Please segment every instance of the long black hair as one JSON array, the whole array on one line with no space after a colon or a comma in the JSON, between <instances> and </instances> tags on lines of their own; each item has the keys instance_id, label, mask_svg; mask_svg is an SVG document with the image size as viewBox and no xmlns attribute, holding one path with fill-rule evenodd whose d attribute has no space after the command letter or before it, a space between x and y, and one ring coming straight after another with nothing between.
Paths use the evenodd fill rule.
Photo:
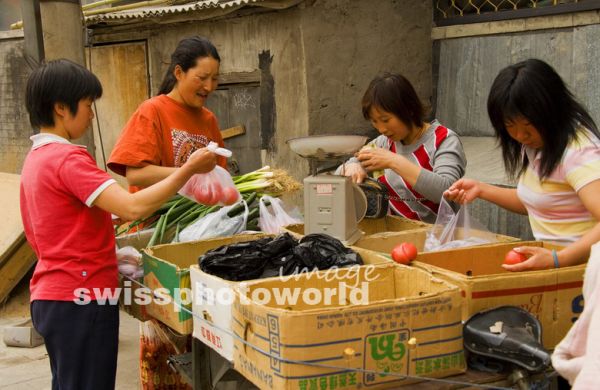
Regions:
<instances>
[{"instance_id":1,"label":"long black hair","mask_svg":"<svg viewBox=\"0 0 600 390\"><path fill-rule=\"evenodd\" d=\"M79 100L87 98L95 100L101 97L103 91L100 81L94 74L84 67L67 59L57 59L42 64L32 72L27 81L25 103L32 127L37 128L55 125L54 118L54 103L65 103L73 116L77 115Z\"/></svg>"},{"instance_id":2,"label":"long black hair","mask_svg":"<svg viewBox=\"0 0 600 390\"><path fill-rule=\"evenodd\" d=\"M538 59L530 59L510 66L500 71L493 83L488 98L487 105L488 113L502 151L504 163L508 174L512 178L518 177L525 171L529 162L522 157L522 145L508 134L505 123L520 117L526 118L538 131L543 141L540 170L541 178L549 176L560 162L567 146L575 137L580 126L587 128L600 140L600 134L595 123L583 105L577 101L558 74L550 65Z\"/></svg>"},{"instance_id":3,"label":"long black hair","mask_svg":"<svg viewBox=\"0 0 600 390\"><path fill-rule=\"evenodd\" d=\"M176 66L179 65L185 73L191 68L195 67L198 58L211 57L220 62L220 57L216 48L208 39L199 36L196 36L183 39L179 42L175 50L171 55L171 62L167 71L162 81L158 94L167 94L173 89L177 81L173 73Z\"/></svg>"},{"instance_id":4,"label":"long black hair","mask_svg":"<svg viewBox=\"0 0 600 390\"><path fill-rule=\"evenodd\" d=\"M362 112L365 119L370 119L370 112L372 107L377 107L387 112L393 113L399 119L407 125L412 125L420 127L424 121L425 110L424 107L411 83L403 76L399 74L384 73L384 74L377 76L372 80L362 98Z\"/></svg>"}]
</instances>

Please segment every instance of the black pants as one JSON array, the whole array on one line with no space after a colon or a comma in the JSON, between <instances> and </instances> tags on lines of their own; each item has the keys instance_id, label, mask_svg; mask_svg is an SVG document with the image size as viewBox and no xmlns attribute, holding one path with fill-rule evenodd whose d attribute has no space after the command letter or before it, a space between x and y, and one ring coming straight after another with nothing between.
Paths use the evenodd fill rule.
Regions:
<instances>
[{"instance_id":1,"label":"black pants","mask_svg":"<svg viewBox=\"0 0 600 390\"><path fill-rule=\"evenodd\" d=\"M54 301L34 300L31 305L31 311L33 324L36 330L43 336L49 357L52 375L52 390L109 390L115 388L115 382L117 362L119 322L119 312L118 305L99 305L94 301L86 305L79 305L70 301Z\"/></svg>"}]
</instances>

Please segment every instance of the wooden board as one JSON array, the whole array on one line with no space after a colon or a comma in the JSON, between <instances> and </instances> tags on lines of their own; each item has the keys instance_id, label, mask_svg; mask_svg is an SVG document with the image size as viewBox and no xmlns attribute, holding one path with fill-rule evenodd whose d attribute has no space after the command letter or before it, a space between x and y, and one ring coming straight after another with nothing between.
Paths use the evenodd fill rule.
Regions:
<instances>
[{"instance_id":1,"label":"wooden board","mask_svg":"<svg viewBox=\"0 0 600 390\"><path fill-rule=\"evenodd\" d=\"M24 276L32 267L36 260L35 254L27 241L24 241L13 254L10 258L4 261L0 268L0 303L4 302L12 290L21 280Z\"/></svg>"},{"instance_id":2,"label":"wooden board","mask_svg":"<svg viewBox=\"0 0 600 390\"><path fill-rule=\"evenodd\" d=\"M223 139L227 139L235 136L245 134L246 131L244 126L243 125L239 125L233 127L222 130L221 131L221 132Z\"/></svg>"},{"instance_id":3,"label":"wooden board","mask_svg":"<svg viewBox=\"0 0 600 390\"><path fill-rule=\"evenodd\" d=\"M0 302L3 302L14 287L23 277L31 267L35 261L35 256L33 251L25 239L21 217L19 204L20 180L20 175L4 173L0 173L0 212L2 216L2 228L0 231Z\"/></svg>"},{"instance_id":4,"label":"wooden board","mask_svg":"<svg viewBox=\"0 0 600 390\"><path fill-rule=\"evenodd\" d=\"M24 240L23 227L20 213L19 200L20 175L5 173L0 173L0 212L2 216L2 228L0 232L0 264L9 257Z\"/></svg>"}]
</instances>

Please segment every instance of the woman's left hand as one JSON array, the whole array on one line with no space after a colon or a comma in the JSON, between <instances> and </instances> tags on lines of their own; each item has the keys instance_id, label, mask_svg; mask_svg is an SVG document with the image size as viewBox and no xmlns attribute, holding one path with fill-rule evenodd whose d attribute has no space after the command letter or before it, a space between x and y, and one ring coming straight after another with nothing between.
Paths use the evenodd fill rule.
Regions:
<instances>
[{"instance_id":1,"label":"woman's left hand","mask_svg":"<svg viewBox=\"0 0 600 390\"><path fill-rule=\"evenodd\" d=\"M397 159L402 157L393 152L385 149L379 148L365 148L357 153L356 156L360 162L363 168L369 171L373 171L386 169L391 168L394 163Z\"/></svg>"},{"instance_id":2,"label":"woman's left hand","mask_svg":"<svg viewBox=\"0 0 600 390\"><path fill-rule=\"evenodd\" d=\"M549 269L554 268L554 262L551 250L539 247L522 246L524 247L517 247L512 249L527 256L529 258L522 262L512 265L502 264L503 268L509 271L516 272Z\"/></svg>"}]
</instances>

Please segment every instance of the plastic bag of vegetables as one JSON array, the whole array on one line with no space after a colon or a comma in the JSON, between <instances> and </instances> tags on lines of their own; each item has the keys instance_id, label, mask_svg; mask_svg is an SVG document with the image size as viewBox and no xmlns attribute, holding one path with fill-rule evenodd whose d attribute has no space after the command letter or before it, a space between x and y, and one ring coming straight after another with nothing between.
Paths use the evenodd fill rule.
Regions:
<instances>
[{"instance_id":1,"label":"plastic bag of vegetables","mask_svg":"<svg viewBox=\"0 0 600 390\"><path fill-rule=\"evenodd\" d=\"M217 237L230 236L241 232L245 229L249 212L247 204L243 199L238 204L224 207L215 212L209 213L184 229L179 233L178 242L186 242ZM236 213L237 208L240 212Z\"/></svg>"},{"instance_id":2,"label":"plastic bag of vegetables","mask_svg":"<svg viewBox=\"0 0 600 390\"><path fill-rule=\"evenodd\" d=\"M211 206L214 205L232 205L239 201L241 196L233 181L231 176L223 167L216 166L213 170L207 173L193 175L178 193L198 203Z\"/></svg>"}]
</instances>

